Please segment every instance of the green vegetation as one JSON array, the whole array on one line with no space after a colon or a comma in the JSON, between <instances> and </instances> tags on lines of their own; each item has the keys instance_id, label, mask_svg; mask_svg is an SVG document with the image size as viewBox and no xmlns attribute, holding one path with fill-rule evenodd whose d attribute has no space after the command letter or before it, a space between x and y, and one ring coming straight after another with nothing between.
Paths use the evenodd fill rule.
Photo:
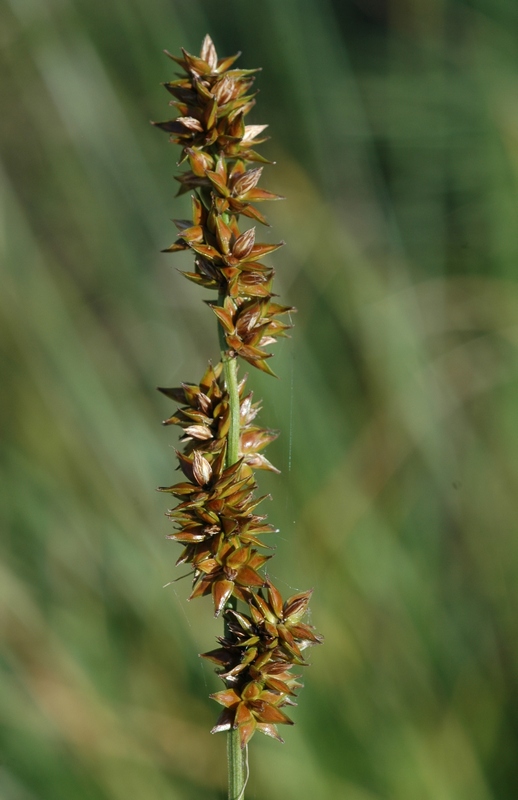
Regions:
<instances>
[{"instance_id":1,"label":"green vegetation","mask_svg":"<svg viewBox=\"0 0 518 800\"><path fill-rule=\"evenodd\" d=\"M210 615L210 599L185 603L188 586L167 583L177 577L162 496L153 491L174 469L176 434L159 426L172 406L152 388L199 380L208 358L219 359L213 313L200 302L200 289L175 275L174 268L191 269L191 256L159 254L172 241L171 217L189 216L189 197L174 201L176 156L147 122L163 109L162 81L175 76L161 50L196 52L207 30L222 53L243 52L240 67L262 65L260 102L250 115L251 124L269 123L272 138L261 151L278 165L265 167L265 184L289 200L268 205L272 244L280 234L288 243L275 257L277 292L299 309L292 338L276 346L275 380L254 370L248 384L264 402L260 423L283 431L267 452L281 476L260 475L260 491L274 493L267 516L281 530L271 574L284 596L314 585L313 615L326 647L313 649L304 694L282 747L264 737L253 738L249 800L514 800L518 778L518 540L515 508L518 491L518 51L518 10L510 0L391 0L289 0L244 4L235 0L88 2L82 0L4 0L0 11L1 149L0 312L3 537L0 565L0 797L4 800L214 800L225 796L225 737L209 736L216 708L206 695L221 688L211 666L198 658L222 628Z\"/></svg>"}]
</instances>

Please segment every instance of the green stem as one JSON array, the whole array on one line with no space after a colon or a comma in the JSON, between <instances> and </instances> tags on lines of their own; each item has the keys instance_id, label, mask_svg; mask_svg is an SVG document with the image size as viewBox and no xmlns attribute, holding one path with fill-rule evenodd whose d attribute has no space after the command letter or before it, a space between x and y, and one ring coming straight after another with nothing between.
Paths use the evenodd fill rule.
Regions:
<instances>
[{"instance_id":1,"label":"green stem","mask_svg":"<svg viewBox=\"0 0 518 800\"><path fill-rule=\"evenodd\" d=\"M239 731L238 729L231 729L227 735L227 753L228 775L228 800L244 800L244 791L246 779L244 757L244 751L241 749Z\"/></svg>"},{"instance_id":2,"label":"green stem","mask_svg":"<svg viewBox=\"0 0 518 800\"><path fill-rule=\"evenodd\" d=\"M220 347L226 387L229 395L230 425L227 440L226 466L228 467L235 463L239 458L240 430L240 407L237 374L237 357L229 352L227 346L222 326L218 323ZM227 736L228 790L228 800L244 800L244 789L246 780L244 754L240 744L239 729L231 729ZM227 605L232 608L236 608L236 600L232 596ZM218 300L220 305L223 305L225 294L220 294Z\"/></svg>"},{"instance_id":3,"label":"green stem","mask_svg":"<svg viewBox=\"0 0 518 800\"><path fill-rule=\"evenodd\" d=\"M222 352L221 357L222 355L225 382L229 396L230 420L230 425L227 440L226 466L228 467L235 463L239 458L240 432L240 407L237 374L237 360L236 356L231 356L226 352Z\"/></svg>"}]
</instances>

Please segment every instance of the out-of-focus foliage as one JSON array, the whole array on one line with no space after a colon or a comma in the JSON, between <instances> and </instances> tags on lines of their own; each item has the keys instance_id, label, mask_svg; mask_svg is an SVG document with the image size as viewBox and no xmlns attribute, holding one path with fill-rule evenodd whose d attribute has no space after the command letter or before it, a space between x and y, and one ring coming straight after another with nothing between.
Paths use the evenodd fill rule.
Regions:
<instances>
[{"instance_id":1,"label":"out-of-focus foliage","mask_svg":"<svg viewBox=\"0 0 518 800\"><path fill-rule=\"evenodd\" d=\"M207 30L223 53L242 49L242 67L262 66L260 103L249 121L270 124L268 186L289 199L270 208L271 241L288 241L275 260L282 300L299 308L292 340L277 347L276 369L282 381L254 374L250 379L264 404L260 423L284 431L270 453L282 476L265 476L261 487L273 493L269 519L280 528L274 578L285 592L314 585L313 615L327 642L313 653L304 699L284 748L265 739L251 746L249 800L514 800L518 783L518 545L516 515L518 488L518 7L509 0L263 0L259 3L199 0L4 0L0 7L1 288L0 323L2 438L0 609L1 647L0 715L2 800L190 800L224 797L224 740L208 735L215 713L207 696L219 683L196 654L212 647L222 623L209 621L210 601L187 605L188 581L161 587L176 576L164 503L153 487L174 480L173 431L159 427L170 406L152 387L197 379L218 348L214 316L201 301L207 294L178 277L171 258L158 252L172 241L171 216L181 217L188 199L173 200L176 151L146 122L166 114L160 81L173 79L174 66L160 51L197 50Z\"/></svg>"}]
</instances>

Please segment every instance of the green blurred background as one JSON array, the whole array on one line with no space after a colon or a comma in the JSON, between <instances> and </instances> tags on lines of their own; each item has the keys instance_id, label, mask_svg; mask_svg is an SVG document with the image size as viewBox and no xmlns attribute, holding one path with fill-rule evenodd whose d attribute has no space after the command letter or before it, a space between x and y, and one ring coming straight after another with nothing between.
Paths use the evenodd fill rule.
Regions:
<instances>
[{"instance_id":1,"label":"green blurred background","mask_svg":"<svg viewBox=\"0 0 518 800\"><path fill-rule=\"evenodd\" d=\"M2 206L0 320L2 439L0 497L4 516L1 566L0 797L4 800L211 800L225 797L225 737L208 735L218 708L207 696L219 683L197 654L211 647L221 626L211 615L209 599L187 604L188 581L171 585L178 548L167 540L166 499L153 488L173 481L175 432L159 424L174 408L153 387L198 380L209 357L217 357L215 324L201 291L176 273L189 259L159 254L176 235L169 218L184 216L185 198L174 200L177 151L147 120L166 118L168 96L159 83L173 78L174 67L161 50L197 52L208 30L222 56L241 50L243 67L261 66L258 103L248 120L269 125L272 139L263 149L278 165L266 168L263 185L288 197L266 209L272 224L262 240L288 242L274 257L281 299L299 307L292 339L278 345L274 365L281 381L254 373L249 380L264 403L262 423L283 431L268 453L283 475L261 477L270 518L281 530L271 571L284 593L315 586L312 621L326 636L325 647L313 649L299 708L283 746L257 735L250 749L248 800L509 800L518 796L518 279L518 4L513 0L203 0L0 0L0 202Z\"/></svg>"}]
</instances>

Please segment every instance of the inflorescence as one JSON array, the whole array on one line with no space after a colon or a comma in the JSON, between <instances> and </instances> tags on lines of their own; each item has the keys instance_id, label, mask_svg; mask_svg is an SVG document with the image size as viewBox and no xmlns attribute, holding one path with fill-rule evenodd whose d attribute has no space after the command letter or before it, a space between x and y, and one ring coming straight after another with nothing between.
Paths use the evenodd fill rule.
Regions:
<instances>
[{"instance_id":1,"label":"inflorescence","mask_svg":"<svg viewBox=\"0 0 518 800\"><path fill-rule=\"evenodd\" d=\"M168 537L184 546L177 563L192 566L193 590L189 599L211 594L216 615L225 617L225 631L216 649L201 655L215 663L226 688L210 696L224 707L212 732L238 729L242 748L247 744L256 729L279 740L276 724L293 724L282 708L291 703L300 684L291 669L306 665L303 649L323 640L310 625L302 622L312 591L296 594L284 602L279 591L260 570L271 557L262 536L276 532L256 510L264 497L256 497L255 469L278 471L261 452L278 434L255 424L260 407L246 387L246 377L239 382L234 402L239 403L238 451L231 458L229 440L232 398L224 364L241 357L250 365L273 375L268 362L272 354L265 349L292 326L281 319L293 309L275 303L272 285L274 270L259 261L282 245L256 243L255 228L239 231L240 217L269 225L254 203L281 198L258 186L263 167L246 168L249 163L271 163L255 151L266 125L246 125L244 119L256 101L251 90L257 70L232 69L239 54L219 60L212 39L206 35L198 58L183 50L183 58L166 54L184 70L179 79L164 84L180 114L176 119L152 124L172 134L170 140L183 148L180 163L190 167L177 177L180 193L192 192L192 220L174 220L179 232L176 242L164 252L190 250L194 255L194 271L182 273L190 280L219 294L217 301L209 304L219 321L223 360L208 367L199 384L159 390L181 406L164 424L181 426L183 452L176 452L185 481L159 490L173 495L180 503L167 513L176 528ZM239 611L237 600L245 606Z\"/></svg>"}]
</instances>

